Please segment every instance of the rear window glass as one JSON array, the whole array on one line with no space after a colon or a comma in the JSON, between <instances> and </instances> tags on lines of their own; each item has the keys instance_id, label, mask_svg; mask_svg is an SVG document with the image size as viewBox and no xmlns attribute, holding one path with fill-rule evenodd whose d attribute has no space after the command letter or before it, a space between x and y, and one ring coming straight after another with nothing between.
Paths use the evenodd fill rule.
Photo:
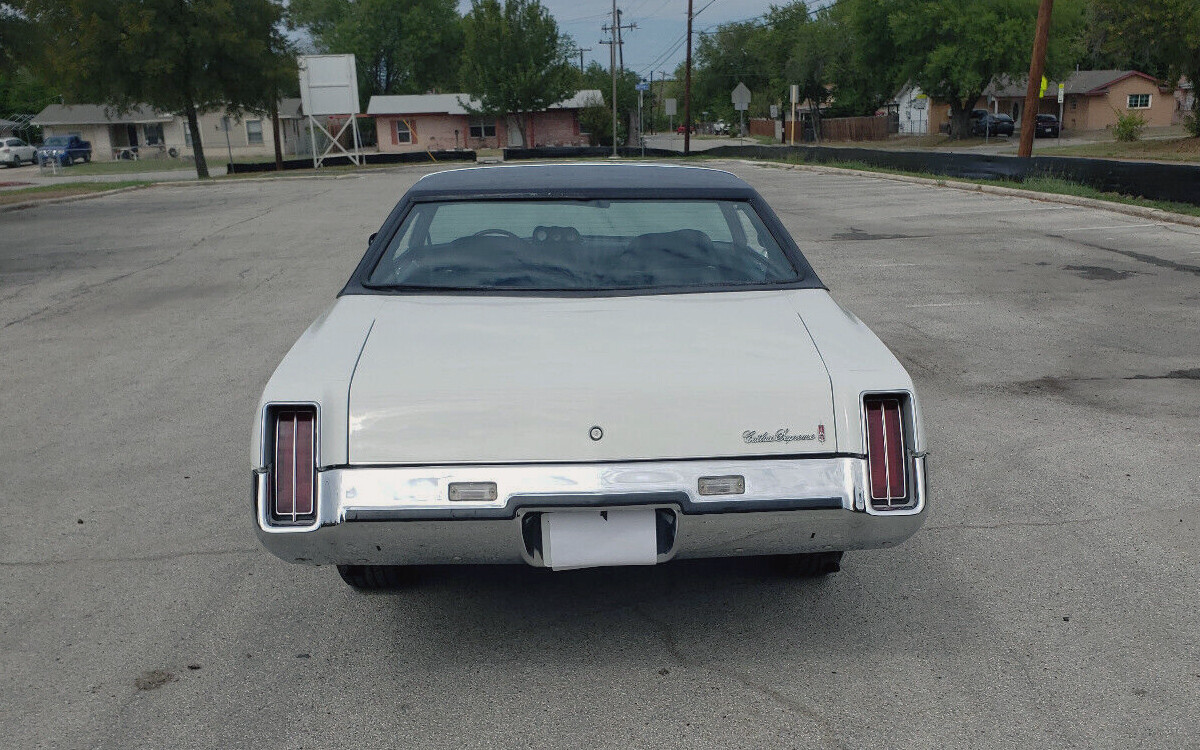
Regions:
<instances>
[{"instance_id":1,"label":"rear window glass","mask_svg":"<svg viewBox=\"0 0 1200 750\"><path fill-rule=\"evenodd\" d=\"M800 275L749 203L740 201L692 200L620 200L490 201L419 203L412 209L367 280L368 287L463 290L613 290L769 284L799 280Z\"/></svg>"}]
</instances>

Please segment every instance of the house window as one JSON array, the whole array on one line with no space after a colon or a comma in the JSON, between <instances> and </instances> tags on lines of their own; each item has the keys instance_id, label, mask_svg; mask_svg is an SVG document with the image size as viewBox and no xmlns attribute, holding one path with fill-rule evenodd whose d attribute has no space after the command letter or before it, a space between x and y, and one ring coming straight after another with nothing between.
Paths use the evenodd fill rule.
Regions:
<instances>
[{"instance_id":1,"label":"house window","mask_svg":"<svg viewBox=\"0 0 1200 750\"><path fill-rule=\"evenodd\" d=\"M263 125L262 120L248 120L245 122L248 145L263 144Z\"/></svg>"},{"instance_id":2,"label":"house window","mask_svg":"<svg viewBox=\"0 0 1200 750\"><path fill-rule=\"evenodd\" d=\"M151 146L164 144L164 135L162 122L143 125L145 144Z\"/></svg>"},{"instance_id":3,"label":"house window","mask_svg":"<svg viewBox=\"0 0 1200 750\"><path fill-rule=\"evenodd\" d=\"M471 120L469 133L471 138L490 138L496 136L496 130L495 121L488 122L483 120Z\"/></svg>"},{"instance_id":4,"label":"house window","mask_svg":"<svg viewBox=\"0 0 1200 750\"><path fill-rule=\"evenodd\" d=\"M1144 109L1150 107L1151 98L1151 94L1129 94L1127 98L1127 107L1130 109Z\"/></svg>"},{"instance_id":5,"label":"house window","mask_svg":"<svg viewBox=\"0 0 1200 750\"><path fill-rule=\"evenodd\" d=\"M413 142L412 131L409 124L404 119L400 119L395 122L396 134L396 142L400 144L407 144Z\"/></svg>"}]
</instances>

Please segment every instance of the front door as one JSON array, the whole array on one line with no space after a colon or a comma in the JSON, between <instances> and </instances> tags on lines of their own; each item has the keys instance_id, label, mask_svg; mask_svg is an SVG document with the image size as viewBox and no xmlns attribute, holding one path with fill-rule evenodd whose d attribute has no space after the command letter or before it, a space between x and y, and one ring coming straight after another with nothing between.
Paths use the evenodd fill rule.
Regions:
<instances>
[{"instance_id":1,"label":"front door","mask_svg":"<svg viewBox=\"0 0 1200 750\"><path fill-rule=\"evenodd\" d=\"M138 135L136 126L131 124L127 126L127 133L128 145L132 147L137 147L139 144Z\"/></svg>"}]
</instances>

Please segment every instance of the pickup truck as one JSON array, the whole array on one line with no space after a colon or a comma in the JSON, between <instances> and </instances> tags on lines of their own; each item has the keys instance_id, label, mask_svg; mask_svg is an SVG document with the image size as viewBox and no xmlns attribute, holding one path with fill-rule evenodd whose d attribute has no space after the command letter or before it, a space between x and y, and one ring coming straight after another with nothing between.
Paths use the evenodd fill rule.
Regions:
<instances>
[{"instance_id":1,"label":"pickup truck","mask_svg":"<svg viewBox=\"0 0 1200 750\"><path fill-rule=\"evenodd\" d=\"M55 161L62 166L68 166L79 160L90 162L92 151L90 142L82 140L79 136L71 135L69 136L55 136L47 137L37 150L37 159L39 164Z\"/></svg>"}]
</instances>

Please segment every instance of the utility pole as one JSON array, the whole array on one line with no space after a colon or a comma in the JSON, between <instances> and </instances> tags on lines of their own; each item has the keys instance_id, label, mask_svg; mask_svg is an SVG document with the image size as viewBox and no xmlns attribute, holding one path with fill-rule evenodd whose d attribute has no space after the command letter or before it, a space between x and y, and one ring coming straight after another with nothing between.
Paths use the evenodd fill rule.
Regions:
<instances>
[{"instance_id":1,"label":"utility pole","mask_svg":"<svg viewBox=\"0 0 1200 750\"><path fill-rule=\"evenodd\" d=\"M1053 5L1053 0L1041 0L1038 15L1028 83L1022 120L1018 157L1031 157L1041 93L1041 83L1043 72Z\"/></svg>"},{"instance_id":2,"label":"utility pole","mask_svg":"<svg viewBox=\"0 0 1200 750\"><path fill-rule=\"evenodd\" d=\"M651 112L651 132L654 132L653 124L654 118L654 104L655 100L654 95L653 82L654 71L650 70L650 76L649 89L651 97L651 102L650 106ZM639 113L639 124L644 128L644 124L641 123L640 119L641 115Z\"/></svg>"},{"instance_id":3,"label":"utility pole","mask_svg":"<svg viewBox=\"0 0 1200 750\"><path fill-rule=\"evenodd\" d=\"M610 68L612 79L611 103L612 107L612 158L618 158L617 143L617 82L616 59L616 36L619 23L618 21L616 0L613 0L612 9L613 28L611 29L610 54Z\"/></svg>"},{"instance_id":4,"label":"utility pole","mask_svg":"<svg viewBox=\"0 0 1200 750\"><path fill-rule=\"evenodd\" d=\"M581 73L585 72L584 71L584 53L592 50L592 48L578 48L580 59L579 68Z\"/></svg>"},{"instance_id":5,"label":"utility pole","mask_svg":"<svg viewBox=\"0 0 1200 750\"><path fill-rule=\"evenodd\" d=\"M688 0L686 43L687 50L686 55L684 118L684 155L690 155L691 108L692 45L693 0Z\"/></svg>"},{"instance_id":6,"label":"utility pole","mask_svg":"<svg viewBox=\"0 0 1200 750\"><path fill-rule=\"evenodd\" d=\"M620 11L617 7L616 0L613 0L612 11L612 24L601 27L603 31L609 33L611 39L605 40L600 40L599 44L610 45L610 68L612 76L612 157L617 158L617 80L618 54L620 54L620 66L623 73L623 48L619 53L618 49L622 46L621 33L622 29L637 29L636 23L625 25L620 24Z\"/></svg>"},{"instance_id":7,"label":"utility pole","mask_svg":"<svg viewBox=\"0 0 1200 750\"><path fill-rule=\"evenodd\" d=\"M619 8L617 11L617 44L620 72L624 74L623 57L623 43L621 31L622 29L621 18L622 12Z\"/></svg>"}]
</instances>

